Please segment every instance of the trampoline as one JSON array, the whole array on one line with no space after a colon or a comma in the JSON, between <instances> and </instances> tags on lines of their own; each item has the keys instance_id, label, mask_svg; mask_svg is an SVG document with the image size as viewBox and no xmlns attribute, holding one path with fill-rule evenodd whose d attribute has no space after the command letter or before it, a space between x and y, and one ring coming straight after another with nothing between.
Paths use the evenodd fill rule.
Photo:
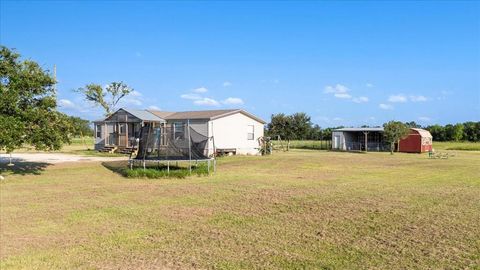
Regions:
<instances>
[{"instance_id":1,"label":"trampoline","mask_svg":"<svg viewBox=\"0 0 480 270\"><path fill-rule=\"evenodd\" d=\"M192 168L192 164L197 165L202 162L207 163L209 172L212 165L214 172L216 167L215 154L215 146L213 136L209 137L197 131L190 126L190 122L188 121L179 125L174 125L164 126L166 125L155 126L148 124L141 128L140 135L138 140L138 148L137 155L129 160L130 167L141 164L145 169L146 164L153 162L159 164L161 163L167 166L168 171L172 163L177 164L180 162L187 162L190 172Z\"/></svg>"}]
</instances>

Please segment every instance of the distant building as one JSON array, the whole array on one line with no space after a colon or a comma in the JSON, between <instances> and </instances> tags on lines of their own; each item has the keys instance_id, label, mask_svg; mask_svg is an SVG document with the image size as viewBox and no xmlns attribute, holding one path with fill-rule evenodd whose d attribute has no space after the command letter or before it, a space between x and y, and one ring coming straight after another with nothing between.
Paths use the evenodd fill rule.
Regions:
<instances>
[{"instance_id":1,"label":"distant building","mask_svg":"<svg viewBox=\"0 0 480 270\"><path fill-rule=\"evenodd\" d=\"M374 128L344 128L333 130L332 135L332 149L347 151L390 151L390 145L384 140L384 130L381 126ZM411 128L409 135L398 143L395 144L395 149L401 152L419 153L431 151L432 149L432 136L427 130L415 128Z\"/></svg>"},{"instance_id":2,"label":"distant building","mask_svg":"<svg viewBox=\"0 0 480 270\"><path fill-rule=\"evenodd\" d=\"M143 126L150 125L153 127L159 127L160 132L166 132L173 133L168 135L178 139L186 137L186 129L188 124L195 132L207 137L213 137L208 146L207 150L211 155L214 151L238 154L259 154L259 138L264 136L264 127L265 121L241 109L174 112L147 110L137 110L122 108L117 111L110 116L102 120L94 121L95 141L95 149L100 150L103 148L114 148L120 150L130 148L136 145L136 139L140 137L140 131Z\"/></svg>"}]
</instances>

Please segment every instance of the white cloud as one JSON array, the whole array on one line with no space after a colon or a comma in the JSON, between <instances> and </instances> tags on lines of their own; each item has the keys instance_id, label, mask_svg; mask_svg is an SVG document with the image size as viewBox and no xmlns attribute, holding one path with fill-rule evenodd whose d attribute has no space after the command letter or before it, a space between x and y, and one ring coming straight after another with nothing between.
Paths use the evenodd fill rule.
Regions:
<instances>
[{"instance_id":1,"label":"white cloud","mask_svg":"<svg viewBox=\"0 0 480 270\"><path fill-rule=\"evenodd\" d=\"M393 110L394 107L392 105L388 104L381 103L380 105L379 103L379 108L383 109L384 110Z\"/></svg>"},{"instance_id":2,"label":"white cloud","mask_svg":"<svg viewBox=\"0 0 480 270\"><path fill-rule=\"evenodd\" d=\"M219 102L213 99L209 98L202 98L197 100L196 101L195 99L194 104L204 106L219 106L220 104Z\"/></svg>"},{"instance_id":3,"label":"white cloud","mask_svg":"<svg viewBox=\"0 0 480 270\"><path fill-rule=\"evenodd\" d=\"M198 100L202 98L200 95L196 94L183 94L180 96L182 99L197 100Z\"/></svg>"},{"instance_id":4,"label":"white cloud","mask_svg":"<svg viewBox=\"0 0 480 270\"><path fill-rule=\"evenodd\" d=\"M140 97L143 95L141 93L135 90L133 91L128 95L136 97Z\"/></svg>"},{"instance_id":5,"label":"white cloud","mask_svg":"<svg viewBox=\"0 0 480 270\"><path fill-rule=\"evenodd\" d=\"M353 102L358 103L364 103L369 101L369 98L364 96L357 97L353 97L350 93L350 89L344 85L340 84L336 84L335 86L331 86L329 85L325 86L324 91L324 93L331 94L336 98L345 99L352 99Z\"/></svg>"},{"instance_id":6,"label":"white cloud","mask_svg":"<svg viewBox=\"0 0 480 270\"><path fill-rule=\"evenodd\" d=\"M352 101L356 103L364 103L369 101L369 98L364 96L362 96L358 97L353 98L353 100Z\"/></svg>"},{"instance_id":7,"label":"white cloud","mask_svg":"<svg viewBox=\"0 0 480 270\"><path fill-rule=\"evenodd\" d=\"M388 100L389 102L396 103L403 103L407 102L407 97L405 95L401 94L397 95L391 95Z\"/></svg>"},{"instance_id":8,"label":"white cloud","mask_svg":"<svg viewBox=\"0 0 480 270\"><path fill-rule=\"evenodd\" d=\"M337 94L346 93L350 90L345 86L340 84L336 84L335 86L326 86L324 90L324 93L332 93Z\"/></svg>"},{"instance_id":9,"label":"white cloud","mask_svg":"<svg viewBox=\"0 0 480 270\"><path fill-rule=\"evenodd\" d=\"M339 117L334 117L333 120L336 121L342 121L343 119Z\"/></svg>"},{"instance_id":10,"label":"white cloud","mask_svg":"<svg viewBox=\"0 0 480 270\"><path fill-rule=\"evenodd\" d=\"M239 105L244 104L244 102L241 98L229 97L223 101L222 102L223 104L230 105Z\"/></svg>"},{"instance_id":11,"label":"white cloud","mask_svg":"<svg viewBox=\"0 0 480 270\"><path fill-rule=\"evenodd\" d=\"M432 120L431 119L430 117L422 116L417 118L419 119L419 120L424 122L428 122Z\"/></svg>"},{"instance_id":12,"label":"white cloud","mask_svg":"<svg viewBox=\"0 0 480 270\"><path fill-rule=\"evenodd\" d=\"M158 107L154 105L152 105L148 107L149 110L153 110L160 111L162 110Z\"/></svg>"},{"instance_id":13,"label":"white cloud","mask_svg":"<svg viewBox=\"0 0 480 270\"><path fill-rule=\"evenodd\" d=\"M411 101L414 102L423 102L427 101L427 98L425 96L419 95L420 96L411 95L410 98Z\"/></svg>"},{"instance_id":14,"label":"white cloud","mask_svg":"<svg viewBox=\"0 0 480 270\"><path fill-rule=\"evenodd\" d=\"M88 101L86 101L80 97L76 97L74 101L72 101L68 99L62 99L58 100L57 104L58 104L60 110L68 111L70 113L77 114L75 113L80 113L83 115L87 114L90 115L95 115L96 118L100 113L101 115L101 110L99 110L97 106L93 103Z\"/></svg>"},{"instance_id":15,"label":"white cloud","mask_svg":"<svg viewBox=\"0 0 480 270\"><path fill-rule=\"evenodd\" d=\"M208 92L208 89L204 87L198 87L200 88L193 89L192 92L197 93L204 93Z\"/></svg>"},{"instance_id":16,"label":"white cloud","mask_svg":"<svg viewBox=\"0 0 480 270\"><path fill-rule=\"evenodd\" d=\"M58 106L68 109L72 109L76 108L75 104L71 101L67 99L60 99L58 102Z\"/></svg>"},{"instance_id":17,"label":"white cloud","mask_svg":"<svg viewBox=\"0 0 480 270\"><path fill-rule=\"evenodd\" d=\"M228 87L232 85L232 83L228 81L224 81L226 82L223 82L222 86L223 84L223 87Z\"/></svg>"},{"instance_id":18,"label":"white cloud","mask_svg":"<svg viewBox=\"0 0 480 270\"><path fill-rule=\"evenodd\" d=\"M353 97L350 94L346 93L336 93L333 95L337 98L345 99L349 99Z\"/></svg>"},{"instance_id":19,"label":"white cloud","mask_svg":"<svg viewBox=\"0 0 480 270\"><path fill-rule=\"evenodd\" d=\"M375 86L371 83L366 83L366 87L371 88L373 88Z\"/></svg>"}]
</instances>

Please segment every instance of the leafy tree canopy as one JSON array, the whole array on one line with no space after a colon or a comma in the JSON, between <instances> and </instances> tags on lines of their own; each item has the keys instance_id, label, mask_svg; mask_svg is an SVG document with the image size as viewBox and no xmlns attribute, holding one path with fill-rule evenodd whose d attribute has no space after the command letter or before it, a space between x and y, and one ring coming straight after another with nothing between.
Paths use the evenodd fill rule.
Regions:
<instances>
[{"instance_id":1,"label":"leafy tree canopy","mask_svg":"<svg viewBox=\"0 0 480 270\"><path fill-rule=\"evenodd\" d=\"M124 97L134 91L134 90L124 83L122 82L112 82L104 88L97 84L89 84L82 88L76 90L84 95L86 100L92 102L96 105L102 107L105 111L105 115L109 116L114 112L119 101Z\"/></svg>"},{"instance_id":2,"label":"leafy tree canopy","mask_svg":"<svg viewBox=\"0 0 480 270\"><path fill-rule=\"evenodd\" d=\"M20 60L20 55L4 46L0 46L0 149L4 149L9 153L25 144L33 145L37 150L55 150L60 149L63 143L69 142L68 134L70 130L70 126L65 115L60 113L56 109L56 98L54 88L55 81L49 73L41 68L36 62L29 60Z\"/></svg>"},{"instance_id":3,"label":"leafy tree canopy","mask_svg":"<svg viewBox=\"0 0 480 270\"><path fill-rule=\"evenodd\" d=\"M90 121L88 120L83 119L79 117L72 116L68 116L68 121L69 121L72 128L71 132L73 136L93 136L93 131L90 125Z\"/></svg>"},{"instance_id":4,"label":"leafy tree canopy","mask_svg":"<svg viewBox=\"0 0 480 270\"><path fill-rule=\"evenodd\" d=\"M391 121L389 122L384 124L384 134L386 141L390 143L391 149L390 148L392 155L394 151L395 146L394 148L395 143L408 136L409 132L409 128L404 123L397 121Z\"/></svg>"}]
</instances>

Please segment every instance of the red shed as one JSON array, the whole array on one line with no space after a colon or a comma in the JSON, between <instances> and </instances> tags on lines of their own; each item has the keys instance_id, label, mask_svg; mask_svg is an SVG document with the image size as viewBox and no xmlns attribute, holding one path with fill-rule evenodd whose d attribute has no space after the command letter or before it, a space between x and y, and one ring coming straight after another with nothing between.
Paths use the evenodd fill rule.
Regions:
<instances>
[{"instance_id":1,"label":"red shed","mask_svg":"<svg viewBox=\"0 0 480 270\"><path fill-rule=\"evenodd\" d=\"M399 152L418 153L427 152L432 150L432 136L429 131L422 129L415 128L411 128L410 133L407 137L399 142Z\"/></svg>"}]
</instances>

